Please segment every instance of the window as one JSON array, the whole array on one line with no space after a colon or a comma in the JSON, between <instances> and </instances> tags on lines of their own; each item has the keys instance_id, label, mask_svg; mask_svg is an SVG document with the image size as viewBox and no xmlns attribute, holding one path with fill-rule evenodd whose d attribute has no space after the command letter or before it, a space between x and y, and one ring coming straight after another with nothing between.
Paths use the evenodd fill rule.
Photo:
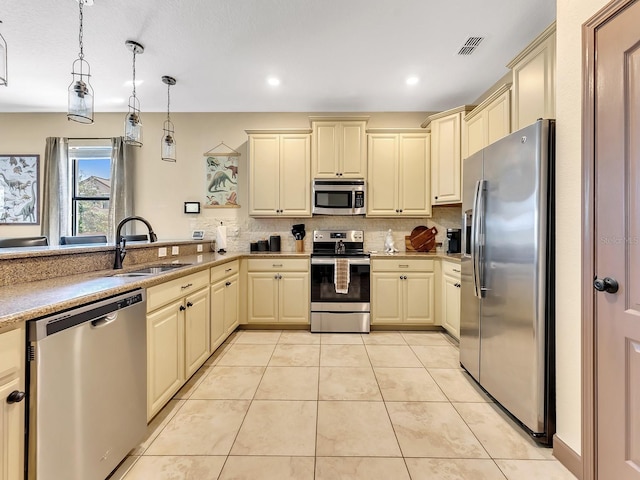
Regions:
<instances>
[{"instance_id":1,"label":"window","mask_svg":"<svg viewBox=\"0 0 640 480\"><path fill-rule=\"evenodd\" d=\"M111 192L111 158L112 148L110 139L89 140L85 139L70 139L68 154L71 179L71 215L72 235L108 234L108 217Z\"/></svg>"}]
</instances>

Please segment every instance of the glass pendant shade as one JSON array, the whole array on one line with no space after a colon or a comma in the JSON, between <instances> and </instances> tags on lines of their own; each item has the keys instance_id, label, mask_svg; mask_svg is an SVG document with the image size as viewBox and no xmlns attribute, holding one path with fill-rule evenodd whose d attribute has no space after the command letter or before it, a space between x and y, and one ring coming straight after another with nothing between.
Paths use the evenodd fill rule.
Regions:
<instances>
[{"instance_id":1,"label":"glass pendant shade","mask_svg":"<svg viewBox=\"0 0 640 480\"><path fill-rule=\"evenodd\" d=\"M163 131L163 135L161 145L161 150L162 160L170 162L176 162L176 144L174 136L174 127L172 123L168 120L164 122Z\"/></svg>"},{"instance_id":2,"label":"glass pendant shade","mask_svg":"<svg viewBox=\"0 0 640 480\"><path fill-rule=\"evenodd\" d=\"M0 86L7 86L8 84L7 56L7 46L6 41L0 33ZM2 23L0 20L0 24Z\"/></svg>"},{"instance_id":3,"label":"glass pendant shade","mask_svg":"<svg viewBox=\"0 0 640 480\"><path fill-rule=\"evenodd\" d=\"M81 59L74 60L72 71L72 80L68 90L68 119L74 121L88 124L93 123L94 105L94 100L93 89L89 83L90 71L89 63Z\"/></svg>"}]
</instances>

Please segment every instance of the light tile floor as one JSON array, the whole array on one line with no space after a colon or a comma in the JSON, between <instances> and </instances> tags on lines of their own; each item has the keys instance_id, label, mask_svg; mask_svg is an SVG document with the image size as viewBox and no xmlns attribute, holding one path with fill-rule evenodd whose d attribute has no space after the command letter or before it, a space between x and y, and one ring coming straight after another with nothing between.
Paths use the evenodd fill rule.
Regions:
<instances>
[{"instance_id":1,"label":"light tile floor","mask_svg":"<svg viewBox=\"0 0 640 480\"><path fill-rule=\"evenodd\" d=\"M112 476L112 480L227 480L231 479L354 480L570 480L576 478L553 458L551 449L539 447L482 392L458 365L458 349L445 334L437 332L374 332L370 334L313 334L302 331L237 331L223 344L149 425L147 436Z\"/></svg>"}]
</instances>

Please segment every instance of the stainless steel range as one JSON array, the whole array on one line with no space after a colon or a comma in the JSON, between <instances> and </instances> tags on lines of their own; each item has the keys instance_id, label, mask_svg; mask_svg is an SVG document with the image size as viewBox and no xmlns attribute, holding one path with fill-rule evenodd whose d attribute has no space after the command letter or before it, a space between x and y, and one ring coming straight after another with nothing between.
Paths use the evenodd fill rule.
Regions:
<instances>
[{"instance_id":1,"label":"stainless steel range","mask_svg":"<svg viewBox=\"0 0 640 480\"><path fill-rule=\"evenodd\" d=\"M368 333L370 329L370 255L364 252L364 232L357 230L336 231L318 230L314 232L311 260L311 332L353 332Z\"/></svg>"}]
</instances>

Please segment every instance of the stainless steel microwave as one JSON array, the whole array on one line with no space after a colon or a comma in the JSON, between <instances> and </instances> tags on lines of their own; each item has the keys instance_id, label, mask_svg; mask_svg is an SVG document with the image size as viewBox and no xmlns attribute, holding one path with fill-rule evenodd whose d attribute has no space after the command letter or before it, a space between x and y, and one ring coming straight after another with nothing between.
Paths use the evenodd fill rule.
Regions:
<instances>
[{"instance_id":1,"label":"stainless steel microwave","mask_svg":"<svg viewBox=\"0 0 640 480\"><path fill-rule=\"evenodd\" d=\"M364 215L366 212L366 184L364 179L315 179L313 183L313 214L334 215Z\"/></svg>"}]
</instances>

